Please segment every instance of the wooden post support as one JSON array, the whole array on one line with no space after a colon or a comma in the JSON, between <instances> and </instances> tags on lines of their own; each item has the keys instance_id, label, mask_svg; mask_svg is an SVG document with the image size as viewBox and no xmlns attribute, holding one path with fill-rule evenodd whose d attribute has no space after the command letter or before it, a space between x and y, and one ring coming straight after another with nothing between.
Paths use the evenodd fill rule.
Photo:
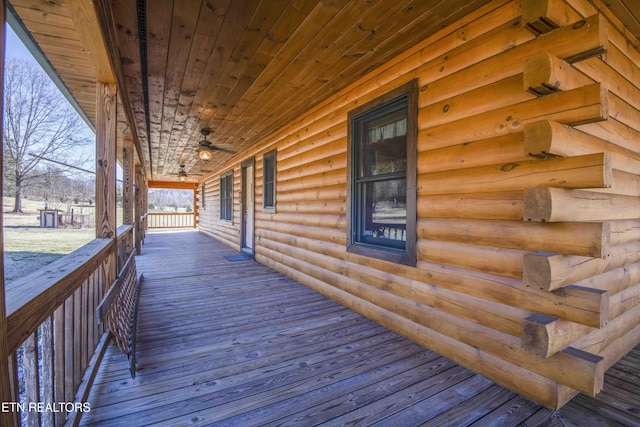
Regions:
<instances>
[{"instance_id":1,"label":"wooden post support","mask_svg":"<svg viewBox=\"0 0 640 427\"><path fill-rule=\"evenodd\" d=\"M142 205L143 177L142 168L138 165L135 169L135 191L134 196L135 200L134 207L134 237L136 253L139 255L141 254L142 226L141 218L143 214Z\"/></svg>"},{"instance_id":2,"label":"wooden post support","mask_svg":"<svg viewBox=\"0 0 640 427\"><path fill-rule=\"evenodd\" d=\"M196 185L193 191L193 227L197 229L198 223L198 211L199 213L198 200L202 200L202 196L201 194L198 198L199 192L199 187Z\"/></svg>"},{"instance_id":3,"label":"wooden post support","mask_svg":"<svg viewBox=\"0 0 640 427\"><path fill-rule=\"evenodd\" d=\"M0 258L0 378L4 378L0 383L0 402L12 402L14 399L12 395L10 382L9 365L10 361L8 349L7 326L7 321L5 301L4 262ZM6 5L4 0L0 0L0 23L2 23L0 30L0 78L3 82L4 72L5 21ZM8 412L0 411L0 425L7 426L15 426L15 420L12 414ZM3 101L3 88L0 88L0 111L4 108ZM4 253L3 234L4 233L0 232L0 247L2 247ZM0 163L3 157L1 149L0 152ZM2 133L2 123L0 123L0 133ZM2 176L0 176L0 188L2 184ZM2 226L2 217L0 217L0 226Z\"/></svg>"},{"instance_id":4,"label":"wooden post support","mask_svg":"<svg viewBox=\"0 0 640 427\"><path fill-rule=\"evenodd\" d=\"M147 230L148 226L148 215L147 217L148 209L148 183L143 173L141 183L142 181L142 192L141 194L142 198L142 202L141 211L143 216L142 227L142 234L141 236L143 240L146 235Z\"/></svg>"},{"instance_id":5,"label":"wooden post support","mask_svg":"<svg viewBox=\"0 0 640 427\"><path fill-rule=\"evenodd\" d=\"M115 177L116 161L116 127L117 123L116 110L116 90L115 85L98 82L97 87L96 147L96 238L116 238L116 181Z\"/></svg>"},{"instance_id":6,"label":"wooden post support","mask_svg":"<svg viewBox=\"0 0 640 427\"><path fill-rule=\"evenodd\" d=\"M116 88L114 84L100 82L96 83L96 106L97 110L96 117L96 238L116 239L116 165L117 143L116 139L117 121L117 101ZM116 250L114 249L106 264L106 271L105 286L108 287L115 280L117 264L116 259Z\"/></svg>"},{"instance_id":7,"label":"wooden post support","mask_svg":"<svg viewBox=\"0 0 640 427\"><path fill-rule=\"evenodd\" d=\"M133 188L134 178L134 148L133 141L130 136L126 136L123 141L123 224L134 224L134 216L133 218L134 210Z\"/></svg>"}]
</instances>

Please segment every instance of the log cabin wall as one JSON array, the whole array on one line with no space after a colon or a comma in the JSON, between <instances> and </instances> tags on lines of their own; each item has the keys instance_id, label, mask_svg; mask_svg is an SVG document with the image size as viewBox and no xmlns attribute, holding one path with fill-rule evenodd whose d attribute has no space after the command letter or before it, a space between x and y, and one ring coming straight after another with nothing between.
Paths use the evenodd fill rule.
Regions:
<instances>
[{"instance_id":1,"label":"log cabin wall","mask_svg":"<svg viewBox=\"0 0 640 427\"><path fill-rule=\"evenodd\" d=\"M240 249L241 161L255 156L255 259L409 338L549 408L559 408L579 392L595 395L602 389L604 371L640 342L640 57L638 43L597 0L497 1L444 29L278 131L204 181L206 206L200 209L199 230ZM347 114L351 110L417 78L419 83L417 182L417 266L408 266L347 252ZM276 149L276 213L262 210L263 154ZM233 171L233 221L220 221L220 176Z\"/></svg>"}]
</instances>

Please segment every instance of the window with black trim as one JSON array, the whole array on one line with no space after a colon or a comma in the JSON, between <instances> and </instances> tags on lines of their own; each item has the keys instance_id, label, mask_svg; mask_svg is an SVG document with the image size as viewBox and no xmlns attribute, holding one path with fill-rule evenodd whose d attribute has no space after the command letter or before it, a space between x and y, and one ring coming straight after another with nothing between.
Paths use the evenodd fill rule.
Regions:
<instances>
[{"instance_id":1,"label":"window with black trim","mask_svg":"<svg viewBox=\"0 0 640 427\"><path fill-rule=\"evenodd\" d=\"M201 208L204 209L206 208L205 188L205 183L202 183L201 188L200 196L201 200Z\"/></svg>"},{"instance_id":2,"label":"window with black trim","mask_svg":"<svg viewBox=\"0 0 640 427\"><path fill-rule=\"evenodd\" d=\"M232 221L233 217L233 171L232 171L220 177L220 219L223 220Z\"/></svg>"},{"instance_id":3,"label":"window with black trim","mask_svg":"<svg viewBox=\"0 0 640 427\"><path fill-rule=\"evenodd\" d=\"M266 212L275 212L276 202L276 190L275 186L276 182L276 150L274 150L263 155L263 210Z\"/></svg>"},{"instance_id":4,"label":"window with black trim","mask_svg":"<svg viewBox=\"0 0 640 427\"><path fill-rule=\"evenodd\" d=\"M417 92L417 82L413 81L406 85L364 105L349 113L349 153L350 159L349 178L350 206L348 230L349 234L348 251L410 265L416 264L416 184Z\"/></svg>"}]
</instances>

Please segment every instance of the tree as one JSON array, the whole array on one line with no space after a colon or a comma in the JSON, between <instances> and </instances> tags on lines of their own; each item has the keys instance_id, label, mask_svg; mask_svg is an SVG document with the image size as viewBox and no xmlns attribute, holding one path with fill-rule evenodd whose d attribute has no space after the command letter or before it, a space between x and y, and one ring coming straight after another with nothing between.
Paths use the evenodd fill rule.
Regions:
<instances>
[{"instance_id":1,"label":"tree","mask_svg":"<svg viewBox=\"0 0 640 427\"><path fill-rule=\"evenodd\" d=\"M22 195L29 182L40 178L46 169L38 169L39 163L45 158L64 162L77 166L83 159L69 160L77 156L76 150L87 143L85 126L81 118L37 64L28 60L8 57L5 64L3 135L5 176L11 179L15 193L15 200L13 212L22 212Z\"/></svg>"}]
</instances>

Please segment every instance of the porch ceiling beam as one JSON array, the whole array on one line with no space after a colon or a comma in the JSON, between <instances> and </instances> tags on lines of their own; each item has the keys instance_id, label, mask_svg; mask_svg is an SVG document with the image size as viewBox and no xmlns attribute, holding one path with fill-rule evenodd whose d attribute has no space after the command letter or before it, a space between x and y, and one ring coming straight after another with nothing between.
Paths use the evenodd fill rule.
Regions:
<instances>
[{"instance_id":1,"label":"porch ceiling beam","mask_svg":"<svg viewBox=\"0 0 640 427\"><path fill-rule=\"evenodd\" d=\"M171 189L177 189L192 190L197 189L198 183L190 182L183 182L161 181L148 181L148 188Z\"/></svg>"}]
</instances>

